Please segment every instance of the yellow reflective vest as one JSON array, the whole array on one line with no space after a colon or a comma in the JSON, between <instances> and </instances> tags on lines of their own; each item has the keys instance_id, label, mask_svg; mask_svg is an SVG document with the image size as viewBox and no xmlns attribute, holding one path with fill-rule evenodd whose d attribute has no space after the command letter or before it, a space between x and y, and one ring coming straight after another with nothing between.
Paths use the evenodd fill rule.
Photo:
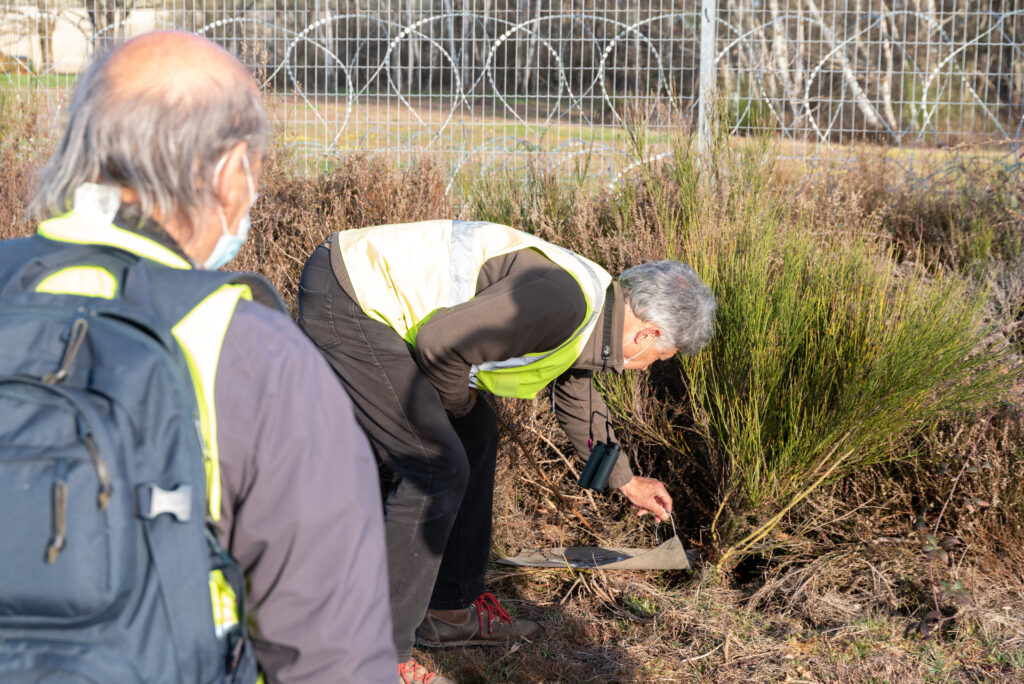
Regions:
<instances>
[{"instance_id":1,"label":"yellow reflective vest","mask_svg":"<svg viewBox=\"0 0 1024 684\"><path fill-rule=\"evenodd\" d=\"M369 317L391 327L408 342L414 345L418 329L440 308L455 306L474 298L478 273L488 259L524 249L535 249L571 275L581 288L587 307L583 322L563 343L553 349L508 359L493 360L470 368L470 386L486 390L500 396L531 398L573 364L582 352L595 328L612 278L605 270L590 260L524 232L495 223L443 220L387 225L339 232L334 239L333 249L339 250L359 304Z\"/></svg>"}]
</instances>

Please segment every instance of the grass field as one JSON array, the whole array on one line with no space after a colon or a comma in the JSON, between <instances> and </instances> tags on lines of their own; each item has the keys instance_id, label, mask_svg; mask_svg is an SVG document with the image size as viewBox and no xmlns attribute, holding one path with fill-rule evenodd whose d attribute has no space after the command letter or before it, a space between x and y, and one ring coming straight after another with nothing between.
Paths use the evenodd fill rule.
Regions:
<instances>
[{"instance_id":1,"label":"grass field","mask_svg":"<svg viewBox=\"0 0 1024 684\"><path fill-rule=\"evenodd\" d=\"M383 223L457 217L502 221L581 252L615 272L637 261L669 257L689 260L714 287L720 303L716 340L700 358L676 359L604 384L635 471L664 480L675 498L675 520L685 544L700 554L696 572L523 571L493 566L490 586L515 613L541 622L543 637L508 648L417 652L417 656L464 684L495 682L1024 682L1024 189L1016 177L1001 172L987 149L934 152L936 167L957 170L915 185L881 151L869 149L825 175L779 160L787 151L765 137L718 141L711 165L698 166L688 139L677 136L661 141L668 155L656 164L640 164L613 188L536 168L525 177L467 170L450 187L445 158L423 154L398 164L393 157L348 156L313 177L298 173L295 155L277 147L266 163L251 236L236 266L265 273L293 304L301 264L332 231ZM633 516L621 497L589 494L574 486L580 464L541 396L536 402L495 401L503 424L495 502L493 556L515 554L520 548L576 544L647 546L666 531ZM32 228L22 211L44 152L31 104L0 99L0 238L26 234ZM537 469L521 454L520 443L537 459Z\"/></svg>"},{"instance_id":2,"label":"grass field","mask_svg":"<svg viewBox=\"0 0 1024 684\"><path fill-rule=\"evenodd\" d=\"M70 88L77 79L77 74L49 73L42 74L22 74L0 73L0 89L5 88L22 91L32 89L62 90Z\"/></svg>"}]
</instances>

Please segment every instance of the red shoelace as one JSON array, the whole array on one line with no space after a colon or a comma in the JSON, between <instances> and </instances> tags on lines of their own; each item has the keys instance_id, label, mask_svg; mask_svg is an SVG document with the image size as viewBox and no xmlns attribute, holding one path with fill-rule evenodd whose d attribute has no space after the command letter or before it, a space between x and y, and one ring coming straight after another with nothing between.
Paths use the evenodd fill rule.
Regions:
<instances>
[{"instance_id":1,"label":"red shoelace","mask_svg":"<svg viewBox=\"0 0 1024 684\"><path fill-rule=\"evenodd\" d=\"M483 632L483 624L484 614L486 611L488 622L488 634L493 634L492 624L495 617L509 624L513 624L513 620L511 616L500 604L495 596L490 593L483 593L473 601L478 611L479 624L481 635Z\"/></svg>"},{"instance_id":2,"label":"red shoelace","mask_svg":"<svg viewBox=\"0 0 1024 684\"><path fill-rule=\"evenodd\" d=\"M421 681L425 684L427 684L436 677L436 674L427 670L424 666L420 665L413 659L404 663L398 663L399 674L403 682L410 684ZM411 679L406 676L411 674Z\"/></svg>"}]
</instances>

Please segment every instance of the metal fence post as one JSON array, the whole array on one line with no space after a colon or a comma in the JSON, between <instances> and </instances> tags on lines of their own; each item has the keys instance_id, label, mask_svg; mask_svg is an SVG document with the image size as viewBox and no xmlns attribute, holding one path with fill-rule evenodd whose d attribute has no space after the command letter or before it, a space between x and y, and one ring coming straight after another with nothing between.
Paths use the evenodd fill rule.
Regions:
<instances>
[{"instance_id":1,"label":"metal fence post","mask_svg":"<svg viewBox=\"0 0 1024 684\"><path fill-rule=\"evenodd\" d=\"M716 49L718 0L701 0L701 14L699 88L698 129L698 152L701 163L705 163L712 149L716 123L714 108L716 97Z\"/></svg>"}]
</instances>

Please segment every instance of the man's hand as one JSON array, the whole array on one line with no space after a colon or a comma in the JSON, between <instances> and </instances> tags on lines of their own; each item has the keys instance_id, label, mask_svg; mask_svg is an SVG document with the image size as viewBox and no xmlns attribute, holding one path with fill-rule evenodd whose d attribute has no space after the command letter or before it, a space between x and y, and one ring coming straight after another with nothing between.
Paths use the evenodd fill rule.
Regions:
<instances>
[{"instance_id":1,"label":"man's hand","mask_svg":"<svg viewBox=\"0 0 1024 684\"><path fill-rule=\"evenodd\" d=\"M657 479L634 476L631 480L621 487L620 491L625 495L636 509L639 516L651 513L660 522L668 521L672 508L672 500L664 485Z\"/></svg>"},{"instance_id":2,"label":"man's hand","mask_svg":"<svg viewBox=\"0 0 1024 684\"><path fill-rule=\"evenodd\" d=\"M472 412L478 401L478 391L474 388L468 388L469 401L465 408L460 408L456 414L446 406L446 411L451 420L459 420L464 418Z\"/></svg>"}]
</instances>

